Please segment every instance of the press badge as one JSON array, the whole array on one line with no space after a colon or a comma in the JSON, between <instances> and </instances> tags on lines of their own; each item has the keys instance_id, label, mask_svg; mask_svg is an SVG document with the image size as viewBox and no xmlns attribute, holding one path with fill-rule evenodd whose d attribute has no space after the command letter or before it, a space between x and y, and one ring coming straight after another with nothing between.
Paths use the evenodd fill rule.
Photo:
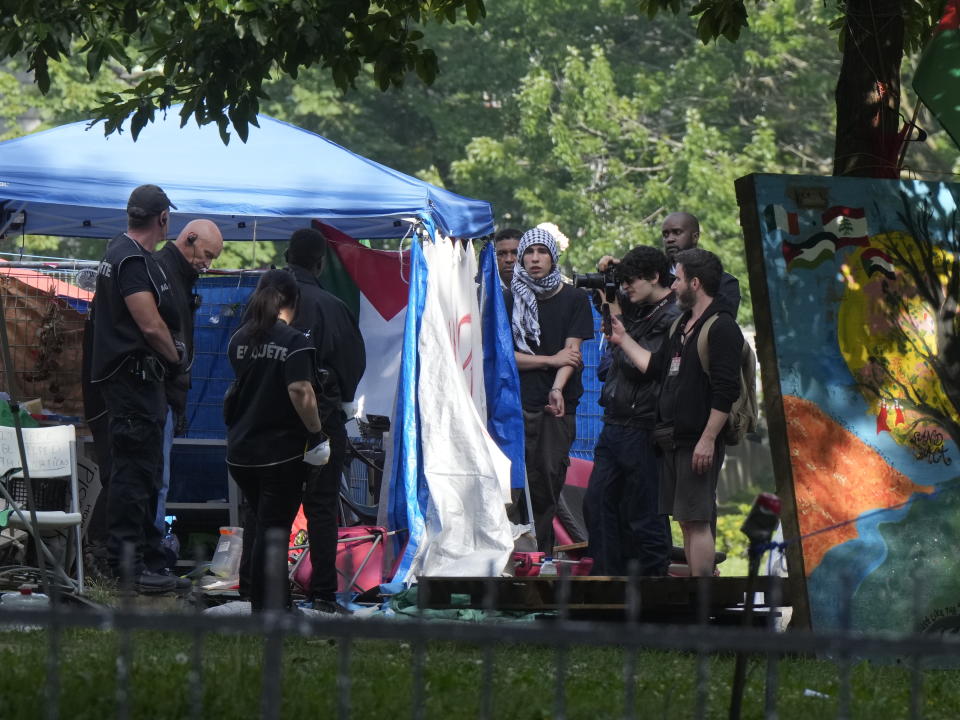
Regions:
<instances>
[{"instance_id":1,"label":"press badge","mask_svg":"<svg viewBox=\"0 0 960 720\"><path fill-rule=\"evenodd\" d=\"M672 358L669 368L668 374L672 376L678 374L680 366L681 356L678 354Z\"/></svg>"}]
</instances>

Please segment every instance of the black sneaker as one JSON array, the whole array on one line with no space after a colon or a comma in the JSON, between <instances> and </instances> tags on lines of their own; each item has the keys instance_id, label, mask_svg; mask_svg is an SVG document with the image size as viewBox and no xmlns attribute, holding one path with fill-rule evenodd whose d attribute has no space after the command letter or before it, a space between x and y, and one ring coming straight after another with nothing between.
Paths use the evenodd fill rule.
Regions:
<instances>
[{"instance_id":1,"label":"black sneaker","mask_svg":"<svg viewBox=\"0 0 960 720\"><path fill-rule=\"evenodd\" d=\"M134 588L138 593L145 594L159 594L177 591L177 578L159 573L145 570L135 579Z\"/></svg>"},{"instance_id":2,"label":"black sneaker","mask_svg":"<svg viewBox=\"0 0 960 720\"><path fill-rule=\"evenodd\" d=\"M175 591L179 593L185 593L190 591L193 586L191 580L188 578L178 576L168 568L164 568L153 572L156 574L171 578L176 582Z\"/></svg>"},{"instance_id":3,"label":"black sneaker","mask_svg":"<svg viewBox=\"0 0 960 720\"><path fill-rule=\"evenodd\" d=\"M351 610L334 601L328 600L315 599L312 603L312 609L321 613L332 615L347 616L354 614Z\"/></svg>"}]
</instances>

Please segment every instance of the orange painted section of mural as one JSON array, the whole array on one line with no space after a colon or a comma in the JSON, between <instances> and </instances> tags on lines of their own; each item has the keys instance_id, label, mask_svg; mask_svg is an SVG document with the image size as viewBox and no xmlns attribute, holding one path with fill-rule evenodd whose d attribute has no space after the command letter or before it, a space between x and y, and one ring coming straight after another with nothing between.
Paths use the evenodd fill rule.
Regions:
<instances>
[{"instance_id":1,"label":"orange painted section of mural","mask_svg":"<svg viewBox=\"0 0 960 720\"><path fill-rule=\"evenodd\" d=\"M913 493L933 493L934 487L916 485L907 476L888 465L876 451L826 414L814 403L792 395L783 395L783 403L788 435L800 533L805 536L876 510L890 507L906 502ZM802 540L805 574L809 576L832 547L857 537L856 524L850 523Z\"/></svg>"}]
</instances>

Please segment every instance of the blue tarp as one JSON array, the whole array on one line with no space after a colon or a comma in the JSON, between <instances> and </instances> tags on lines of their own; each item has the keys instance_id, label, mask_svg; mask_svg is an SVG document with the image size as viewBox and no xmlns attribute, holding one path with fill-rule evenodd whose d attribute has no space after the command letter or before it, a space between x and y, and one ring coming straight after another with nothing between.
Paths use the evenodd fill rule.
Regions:
<instances>
[{"instance_id":1,"label":"blue tarp","mask_svg":"<svg viewBox=\"0 0 960 720\"><path fill-rule=\"evenodd\" d=\"M228 146L223 145L216 125L197 127L192 121L182 128L176 108L144 129L135 143L129 133L104 137L102 126L79 122L0 143L0 233L13 221L22 223L27 234L109 238L126 228L126 202L133 188L146 182L161 185L177 208L171 219L171 230L175 235L188 220L203 217L216 221L226 240L287 240L293 231L316 218L358 238L403 237L413 218L429 218L448 236L481 238L494 230L490 203L465 198L362 157L315 134L264 115L258 116L259 128L251 127L247 144L234 137Z\"/></svg>"},{"instance_id":2,"label":"blue tarp","mask_svg":"<svg viewBox=\"0 0 960 720\"><path fill-rule=\"evenodd\" d=\"M498 273L493 243L488 243L480 253L481 301L484 377L488 415L487 428L491 436L511 462L511 488L524 488L526 483L524 443L525 433L521 402L519 377L514 355L512 333Z\"/></svg>"}]
</instances>

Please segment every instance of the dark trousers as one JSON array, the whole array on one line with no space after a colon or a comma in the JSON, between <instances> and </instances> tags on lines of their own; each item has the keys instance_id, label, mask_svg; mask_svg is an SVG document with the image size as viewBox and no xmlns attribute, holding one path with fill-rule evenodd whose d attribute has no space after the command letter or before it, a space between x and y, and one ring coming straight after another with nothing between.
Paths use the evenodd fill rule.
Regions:
<instances>
[{"instance_id":1,"label":"dark trousers","mask_svg":"<svg viewBox=\"0 0 960 720\"><path fill-rule=\"evenodd\" d=\"M231 475L243 493L246 503L243 521L243 544L240 569L240 591L242 596L249 595L253 610L262 610L273 591L283 607L289 607L291 602L287 577L287 544L291 527L301 503L304 484L312 467L299 458L284 463L265 467L251 468L230 466ZM279 529L283 538L278 567L266 569L268 533L273 529ZM282 583L268 592L267 585L272 572Z\"/></svg>"},{"instance_id":2,"label":"dark trousers","mask_svg":"<svg viewBox=\"0 0 960 720\"><path fill-rule=\"evenodd\" d=\"M626 575L629 560L638 559L640 575L659 576L666 573L669 562L670 535L668 517L658 512L659 489L657 460L651 430L604 423L594 451L594 464L584 502L584 510L589 540L589 554L594 560L593 575Z\"/></svg>"},{"instance_id":3,"label":"dark trousers","mask_svg":"<svg viewBox=\"0 0 960 720\"><path fill-rule=\"evenodd\" d=\"M158 569L166 565L161 543L162 537L154 522L162 472L163 421L166 410L163 382L141 380L122 368L99 385L108 411L111 460L111 468L106 509L108 562L115 573L124 570L124 548L128 543L133 547L132 570L134 577L147 569Z\"/></svg>"},{"instance_id":4,"label":"dark trousers","mask_svg":"<svg viewBox=\"0 0 960 720\"><path fill-rule=\"evenodd\" d=\"M308 593L311 598L332 601L336 599L337 583L336 559L338 532L337 512L340 486L346 451L347 436L342 420L338 417L326 420L323 426L331 444L331 457L326 465L313 469L306 483L303 498L304 511L307 521L312 573Z\"/></svg>"},{"instance_id":5,"label":"dark trousers","mask_svg":"<svg viewBox=\"0 0 960 720\"><path fill-rule=\"evenodd\" d=\"M553 522L557 509L558 500L564 484L569 463L568 453L576 434L576 420L574 414L557 417L542 411L531 411L523 410L525 430L525 454L527 477L533 513L538 549L552 556L554 541Z\"/></svg>"},{"instance_id":6,"label":"dark trousers","mask_svg":"<svg viewBox=\"0 0 960 720\"><path fill-rule=\"evenodd\" d=\"M111 455L109 425L109 417L105 414L92 421L87 421L94 444L94 449L101 485L101 489L91 513L86 533L87 541L92 545L105 547L108 534L107 511L107 502L109 490L112 462Z\"/></svg>"}]
</instances>

